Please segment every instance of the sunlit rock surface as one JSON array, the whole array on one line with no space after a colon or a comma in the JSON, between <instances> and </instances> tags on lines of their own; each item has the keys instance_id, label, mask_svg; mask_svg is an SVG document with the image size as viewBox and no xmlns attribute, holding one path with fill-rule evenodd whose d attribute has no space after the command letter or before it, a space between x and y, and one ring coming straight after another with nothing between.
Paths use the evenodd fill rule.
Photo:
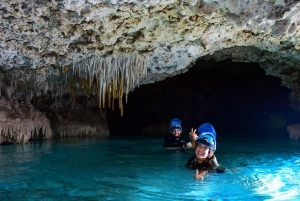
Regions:
<instances>
[{"instance_id":1,"label":"sunlit rock surface","mask_svg":"<svg viewBox=\"0 0 300 201\"><path fill-rule=\"evenodd\" d=\"M1 16L0 53L1 78L8 85L30 95L31 100L34 96L41 96L43 91L51 91L54 99L58 99L65 94L72 94L72 96L84 96L97 95L99 107L113 107L114 99L121 99L118 103L122 113L122 97L139 85L151 83L185 72L199 59L214 59L218 61L229 59L240 62L258 62L268 75L279 77L283 86L291 89L291 106L296 110L300 111L299 72L300 49L299 32L299 1L279 0L257 0L253 1L241 0L168 0L163 1L153 0L119 0L65 0L61 1L33 0L22 1L8 0L2 0L0 7Z\"/></svg>"}]
</instances>

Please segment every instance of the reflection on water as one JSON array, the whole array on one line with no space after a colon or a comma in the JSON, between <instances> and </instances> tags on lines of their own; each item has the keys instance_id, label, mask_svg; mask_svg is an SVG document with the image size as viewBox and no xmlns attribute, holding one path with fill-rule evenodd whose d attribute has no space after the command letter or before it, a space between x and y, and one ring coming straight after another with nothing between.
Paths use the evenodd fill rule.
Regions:
<instances>
[{"instance_id":1,"label":"reflection on water","mask_svg":"<svg viewBox=\"0 0 300 201\"><path fill-rule=\"evenodd\" d=\"M225 173L213 173L206 175L204 181L193 179L194 171L186 169L184 165L192 154L192 150L181 151L177 150L167 150L162 147L163 139L159 138L145 139L135 136L129 139L123 138L67 138L15 145L0 146L0 201L37 200L300 200L300 175L299 171L300 159L299 143L285 138L247 139L237 138L225 139L219 137L216 155L220 164L229 170Z\"/></svg>"},{"instance_id":2,"label":"reflection on water","mask_svg":"<svg viewBox=\"0 0 300 201\"><path fill-rule=\"evenodd\" d=\"M257 178L260 182L261 185L258 185L254 188L258 194L270 195L270 200L289 200L299 198L300 190L300 181L299 183L300 174L298 169L299 165L299 153L298 156L290 157L289 158L285 157L276 158L273 166L269 167L264 167L264 171L262 171L261 167L254 169L254 173L253 177Z\"/></svg>"}]
</instances>

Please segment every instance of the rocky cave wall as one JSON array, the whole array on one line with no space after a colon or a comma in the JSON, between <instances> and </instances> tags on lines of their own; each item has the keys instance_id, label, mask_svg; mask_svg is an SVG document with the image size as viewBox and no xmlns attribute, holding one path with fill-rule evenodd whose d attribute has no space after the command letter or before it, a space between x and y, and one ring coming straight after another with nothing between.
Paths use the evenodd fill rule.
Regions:
<instances>
[{"instance_id":1,"label":"rocky cave wall","mask_svg":"<svg viewBox=\"0 0 300 201\"><path fill-rule=\"evenodd\" d=\"M72 133L73 125L70 121L86 110L83 102L73 100L91 100L93 107L114 109L116 99L122 115L123 97L138 86L160 81L187 71L198 59L221 61L227 59L238 62L257 62L267 75L271 75L280 79L282 85L291 90L291 108L300 111L299 72L299 50L300 46L299 35L299 1L285 0L171 0L162 1L152 0L88 0L84 1L80 0L25 0L21 1L13 0L2 0L0 5L1 19L1 41L0 52L1 82L12 89L14 97L6 97L7 101L16 100L20 103L25 101L28 96L33 106L44 112L48 119L58 119L65 124L67 118L70 126L66 126L66 133ZM104 133L109 133L105 120L105 114L100 110L92 115L97 120L86 124L80 133L95 133L95 129ZM90 125L102 122L102 128L96 128ZM74 112L73 108L84 108L78 111ZM59 114L57 118L52 114ZM47 108L52 108L50 113Z\"/></svg>"}]
</instances>

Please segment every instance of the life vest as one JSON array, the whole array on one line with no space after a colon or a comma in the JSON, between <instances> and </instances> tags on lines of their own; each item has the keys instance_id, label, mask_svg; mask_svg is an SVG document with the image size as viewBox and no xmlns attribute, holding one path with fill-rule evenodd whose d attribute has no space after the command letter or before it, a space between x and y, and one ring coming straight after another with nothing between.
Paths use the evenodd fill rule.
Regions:
<instances>
[{"instance_id":1,"label":"life vest","mask_svg":"<svg viewBox=\"0 0 300 201\"><path fill-rule=\"evenodd\" d=\"M194 169L194 170L198 169L199 171L204 170L208 171L216 168L220 166L218 165L217 160L215 156L212 157L214 158L207 159L201 163L197 163L196 156L197 155L195 155L191 157L188 161L186 165L189 169Z\"/></svg>"},{"instance_id":2,"label":"life vest","mask_svg":"<svg viewBox=\"0 0 300 201\"><path fill-rule=\"evenodd\" d=\"M177 137L172 134L168 134L165 136L165 140L163 146L166 147L179 147L184 148L186 147L186 143L185 142L181 136L179 137Z\"/></svg>"}]
</instances>

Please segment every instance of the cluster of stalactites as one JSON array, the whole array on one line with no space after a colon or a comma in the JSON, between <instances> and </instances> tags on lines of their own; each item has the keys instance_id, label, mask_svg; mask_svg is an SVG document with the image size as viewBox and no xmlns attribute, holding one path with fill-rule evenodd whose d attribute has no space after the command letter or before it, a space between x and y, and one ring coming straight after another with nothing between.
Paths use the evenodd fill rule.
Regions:
<instances>
[{"instance_id":1,"label":"cluster of stalactites","mask_svg":"<svg viewBox=\"0 0 300 201\"><path fill-rule=\"evenodd\" d=\"M0 83L6 86L11 88L14 93L14 96L17 98L22 95L24 94L29 95L31 99L34 95L38 96L45 92L49 91L47 90L51 90L54 88L50 88L51 84L51 77L55 77L50 75L45 76L40 73L38 73L34 71L15 68L14 68L12 69L11 69L5 73L0 73ZM57 85L58 87L57 83L52 83ZM62 84L59 85L62 86ZM55 90L57 90L56 87Z\"/></svg>"},{"instance_id":2,"label":"cluster of stalactites","mask_svg":"<svg viewBox=\"0 0 300 201\"><path fill-rule=\"evenodd\" d=\"M0 144L4 141L14 143L22 143L26 142L31 139L48 139L52 138L52 131L51 126L49 121L45 115L39 111L34 109L27 97L24 102L20 103L15 99L10 98L14 92L13 87L5 85L4 83L0 81L0 136Z\"/></svg>"},{"instance_id":3,"label":"cluster of stalactites","mask_svg":"<svg viewBox=\"0 0 300 201\"><path fill-rule=\"evenodd\" d=\"M17 143L22 143L26 142L30 139L31 133L31 132L34 128L34 126L33 122L28 119L24 119L16 118L15 119L11 119L8 121L1 121L0 124L0 143L4 142Z\"/></svg>"},{"instance_id":4,"label":"cluster of stalactites","mask_svg":"<svg viewBox=\"0 0 300 201\"><path fill-rule=\"evenodd\" d=\"M43 125L37 120L26 119L25 117L21 118L15 117L17 118L7 118L5 114L1 111L1 116L5 116L5 120L2 119L0 122L0 144L4 141L12 143L24 143L30 140L31 139L49 139L53 137L52 134L52 130L50 126L50 123L48 124ZM40 130L42 131L40 134Z\"/></svg>"},{"instance_id":5,"label":"cluster of stalactites","mask_svg":"<svg viewBox=\"0 0 300 201\"><path fill-rule=\"evenodd\" d=\"M31 139L50 139L53 137L52 130L50 122L47 117L40 112L35 112L35 114L32 118L34 124L34 128L31 132Z\"/></svg>"},{"instance_id":6,"label":"cluster of stalactites","mask_svg":"<svg viewBox=\"0 0 300 201\"><path fill-rule=\"evenodd\" d=\"M64 94L68 93L72 95L74 99L79 95L84 95L88 97L91 95L97 95L98 99L99 108L104 108L106 107L114 109L114 100L118 99L119 107L121 111L121 115L123 115L123 104L122 100L125 93L126 97L126 102L127 104L128 93L138 86L147 72L148 61L144 56L136 54L125 53L123 54L115 54L104 57L94 54L89 54L73 61L73 68L69 69L65 74L58 72L60 70L49 67L46 70L46 74L36 71L31 71L24 69L12 69L6 73L0 73L0 82L12 88L15 97L19 97L23 94L29 95L31 100L35 96L39 96L45 94L49 90L56 100Z\"/></svg>"},{"instance_id":7,"label":"cluster of stalactites","mask_svg":"<svg viewBox=\"0 0 300 201\"><path fill-rule=\"evenodd\" d=\"M41 96L46 95L49 91L53 97L53 100L57 100L68 92L68 83L66 83L65 75L62 71L62 69L52 66L48 66L43 68L37 69L30 69L30 65L26 67L18 68L13 68L0 73L0 82L7 86L11 87L14 92L13 96L17 98L25 94L30 96L30 99Z\"/></svg>"},{"instance_id":8,"label":"cluster of stalactites","mask_svg":"<svg viewBox=\"0 0 300 201\"><path fill-rule=\"evenodd\" d=\"M106 108L106 99L108 107L114 109L114 100L118 98L119 107L121 111L121 117L123 114L123 105L122 100L124 93L126 96L126 104L127 102L128 93L140 84L140 82L147 72L147 59L143 56L132 54L123 54L111 55L106 57L102 57L92 54L78 61L73 61L73 69L72 73L68 73L67 76L68 90L70 94L74 94L79 87L88 98L92 94L98 94L99 108Z\"/></svg>"},{"instance_id":9,"label":"cluster of stalactites","mask_svg":"<svg viewBox=\"0 0 300 201\"><path fill-rule=\"evenodd\" d=\"M88 136L95 135L96 131L96 127L93 127L89 125L82 125L74 124L70 124L68 125L64 125L56 126L53 130L56 136L61 137L73 137Z\"/></svg>"}]
</instances>

